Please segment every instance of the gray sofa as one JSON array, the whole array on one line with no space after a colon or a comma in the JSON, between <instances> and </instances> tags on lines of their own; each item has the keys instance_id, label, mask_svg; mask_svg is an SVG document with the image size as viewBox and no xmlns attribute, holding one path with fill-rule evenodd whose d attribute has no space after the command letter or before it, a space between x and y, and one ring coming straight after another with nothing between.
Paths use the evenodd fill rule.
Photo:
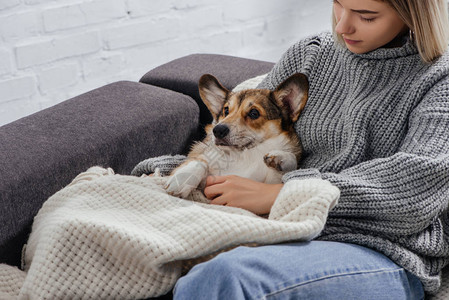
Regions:
<instances>
[{"instance_id":1,"label":"gray sofa","mask_svg":"<svg viewBox=\"0 0 449 300\"><path fill-rule=\"evenodd\" d=\"M46 199L66 185L78 174L95 165L113 168L116 173L129 174L135 165L146 158L167 154L186 153L192 141L201 137L204 125L212 119L200 98L197 87L199 78L205 73L215 74L225 86L230 88L247 79L267 72L273 67L272 63L218 55L199 54L184 57L161 66L145 74L139 82L116 82L91 91L34 114L0 127L0 155L1 159L0 178L0 263L20 266L22 248L30 232L33 219Z\"/></svg>"},{"instance_id":2,"label":"gray sofa","mask_svg":"<svg viewBox=\"0 0 449 300\"><path fill-rule=\"evenodd\" d=\"M219 55L197 54L175 60L150 71L141 78L140 82L118 82L104 86L4 126L0 127L0 155L2 163L0 171L0 263L20 266L21 250L28 237L34 217L46 199L67 184L78 174L95 165L113 168L116 173L129 174L137 163L147 158L167 154L185 154L192 141L202 137L204 125L211 121L211 117L199 96L197 84L201 75L208 73L215 75L226 87L231 89L244 80L266 73L273 67L273 63Z\"/></svg>"}]
</instances>

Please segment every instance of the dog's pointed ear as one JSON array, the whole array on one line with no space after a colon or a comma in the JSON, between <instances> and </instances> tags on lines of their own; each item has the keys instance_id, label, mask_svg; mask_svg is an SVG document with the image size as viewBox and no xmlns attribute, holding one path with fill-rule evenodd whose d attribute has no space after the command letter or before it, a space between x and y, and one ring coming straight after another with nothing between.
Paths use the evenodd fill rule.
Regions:
<instances>
[{"instance_id":1,"label":"dog's pointed ear","mask_svg":"<svg viewBox=\"0 0 449 300\"><path fill-rule=\"evenodd\" d=\"M203 101L208 108L212 115L215 120L222 110L224 104L227 100L228 96L230 92L213 76L209 74L206 74L200 77L199 84L199 90L200 96Z\"/></svg>"},{"instance_id":2,"label":"dog's pointed ear","mask_svg":"<svg viewBox=\"0 0 449 300\"><path fill-rule=\"evenodd\" d=\"M279 107L280 107L288 112L289 116L293 122L296 122L307 101L308 97L309 84L306 75L301 73L297 73L288 78L279 85L273 93L273 95Z\"/></svg>"}]
</instances>

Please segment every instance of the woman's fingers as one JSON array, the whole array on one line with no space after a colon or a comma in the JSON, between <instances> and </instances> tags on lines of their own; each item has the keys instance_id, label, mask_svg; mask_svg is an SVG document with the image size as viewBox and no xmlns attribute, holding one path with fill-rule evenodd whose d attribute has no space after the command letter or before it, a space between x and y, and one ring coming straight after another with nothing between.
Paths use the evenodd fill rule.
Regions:
<instances>
[{"instance_id":1,"label":"woman's fingers","mask_svg":"<svg viewBox=\"0 0 449 300\"><path fill-rule=\"evenodd\" d=\"M209 186L204 189L204 194L210 201L218 196L220 196L223 192L220 188L220 186L214 185L213 186Z\"/></svg>"},{"instance_id":2,"label":"woman's fingers","mask_svg":"<svg viewBox=\"0 0 449 300\"><path fill-rule=\"evenodd\" d=\"M226 176L208 176L206 180L206 186L210 186L215 184L222 183L225 181L226 181Z\"/></svg>"},{"instance_id":3,"label":"woman's fingers","mask_svg":"<svg viewBox=\"0 0 449 300\"><path fill-rule=\"evenodd\" d=\"M208 176L206 180L206 186L204 190L204 193L207 198L211 200L223 194L223 187L224 186L220 185L226 181L226 177L222 176Z\"/></svg>"},{"instance_id":4,"label":"woman's fingers","mask_svg":"<svg viewBox=\"0 0 449 300\"><path fill-rule=\"evenodd\" d=\"M210 204L217 205L226 205L227 203L227 202L223 196L218 196L220 197L217 197L210 202Z\"/></svg>"}]
</instances>

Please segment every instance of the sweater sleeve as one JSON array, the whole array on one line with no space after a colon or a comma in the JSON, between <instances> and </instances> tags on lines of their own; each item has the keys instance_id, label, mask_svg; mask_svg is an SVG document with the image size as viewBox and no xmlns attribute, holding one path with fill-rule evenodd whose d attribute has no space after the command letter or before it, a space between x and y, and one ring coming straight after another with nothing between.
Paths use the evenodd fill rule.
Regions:
<instances>
[{"instance_id":1,"label":"sweater sleeve","mask_svg":"<svg viewBox=\"0 0 449 300\"><path fill-rule=\"evenodd\" d=\"M131 175L136 176L140 176L144 174L150 174L155 172L157 167L159 168L161 175L165 176L169 175L172 171L174 169L186 160L186 156L182 155L166 155L158 157L149 158L138 163L131 172Z\"/></svg>"},{"instance_id":2,"label":"sweater sleeve","mask_svg":"<svg viewBox=\"0 0 449 300\"><path fill-rule=\"evenodd\" d=\"M434 86L425 96L409 117L407 133L398 152L391 156L367 161L337 173L322 173L317 169L297 170L286 174L283 178L284 182L293 179L313 177L319 177L329 181L338 187L341 192L339 203L329 214L328 224L334 227L362 230L386 236L397 236L408 235L420 232L429 226L442 212L447 210L449 197L449 78L446 77Z\"/></svg>"}]
</instances>

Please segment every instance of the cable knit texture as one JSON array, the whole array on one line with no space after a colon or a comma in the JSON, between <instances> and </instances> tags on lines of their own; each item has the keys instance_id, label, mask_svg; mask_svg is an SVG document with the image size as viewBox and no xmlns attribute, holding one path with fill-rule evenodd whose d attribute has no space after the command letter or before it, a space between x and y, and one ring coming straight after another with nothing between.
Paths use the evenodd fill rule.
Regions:
<instances>
[{"instance_id":1,"label":"cable knit texture","mask_svg":"<svg viewBox=\"0 0 449 300\"><path fill-rule=\"evenodd\" d=\"M440 271L449 261L449 223L448 219L449 177L449 53L444 55L431 64L423 63L414 45L409 41L399 48L383 48L364 54L355 54L335 43L331 33L327 32L302 40L290 48L258 87L273 89L292 74L302 72L308 76L310 85L309 99L295 127L303 146L303 156L298 170L285 174L283 181L288 182L294 179L320 178L330 181L342 191L339 203L329 216L326 226L319 239L354 243L375 249L420 278L427 293L435 293L441 285Z\"/></svg>"},{"instance_id":2,"label":"cable knit texture","mask_svg":"<svg viewBox=\"0 0 449 300\"><path fill-rule=\"evenodd\" d=\"M159 156L160 157L149 158L137 164L131 172L131 175L138 176L145 174L149 174L154 173L158 169L161 175L166 176L170 174L172 170L178 166L185 161L186 157L182 155L175 155L173 156L169 155Z\"/></svg>"},{"instance_id":3,"label":"cable knit texture","mask_svg":"<svg viewBox=\"0 0 449 300\"><path fill-rule=\"evenodd\" d=\"M71 184L48 199L34 220L32 232L27 245L24 258L25 272L9 265L0 265L0 298L5 299L15 298L24 299L140 299L163 295L171 289L180 276L184 266L203 257L240 244L269 244L295 240L309 240L317 236L324 226L329 211L337 202L340 191L326 180L312 179L298 182L294 180L284 186L268 219L257 216L246 210L230 207L210 205L200 190L195 190L187 200L169 196L163 188L168 177L129 176L115 175L111 169L94 167L76 177Z\"/></svg>"}]
</instances>

